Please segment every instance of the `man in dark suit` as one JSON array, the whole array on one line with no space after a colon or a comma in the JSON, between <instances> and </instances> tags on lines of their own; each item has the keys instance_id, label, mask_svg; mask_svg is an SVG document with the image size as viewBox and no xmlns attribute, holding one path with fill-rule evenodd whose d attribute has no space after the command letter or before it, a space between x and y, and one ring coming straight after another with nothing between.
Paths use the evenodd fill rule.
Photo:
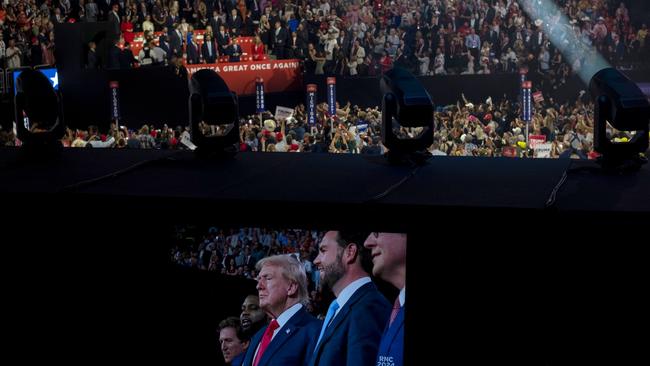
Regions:
<instances>
[{"instance_id":1,"label":"man in dark suit","mask_svg":"<svg viewBox=\"0 0 650 366\"><path fill-rule=\"evenodd\" d=\"M218 10L213 10L212 15L212 16L209 21L209 23L213 30L213 32L217 32L223 23L220 17L219 18L219 14ZM217 3L219 3L218 0Z\"/></svg>"},{"instance_id":2,"label":"man in dark suit","mask_svg":"<svg viewBox=\"0 0 650 366\"><path fill-rule=\"evenodd\" d=\"M182 56L182 35L179 29L178 28L178 24L174 24L173 29L170 31L169 36L169 40L170 46L172 53L178 56Z\"/></svg>"},{"instance_id":3,"label":"man in dark suit","mask_svg":"<svg viewBox=\"0 0 650 366\"><path fill-rule=\"evenodd\" d=\"M109 50L107 68L110 69L119 69L120 67L120 60L121 50L119 46L119 44L120 40L116 40L110 48Z\"/></svg>"},{"instance_id":4,"label":"man in dark suit","mask_svg":"<svg viewBox=\"0 0 650 366\"><path fill-rule=\"evenodd\" d=\"M496 16L496 13L495 4L491 4L486 14L485 21L484 25L485 24L487 24L491 25Z\"/></svg>"},{"instance_id":5,"label":"man in dark suit","mask_svg":"<svg viewBox=\"0 0 650 366\"><path fill-rule=\"evenodd\" d=\"M121 32L120 25L121 25L121 21L118 11L119 13L119 4L115 3L112 6L112 10L108 15L107 19L109 22L111 26L111 30L112 34L115 38L119 37Z\"/></svg>"},{"instance_id":6,"label":"man in dark suit","mask_svg":"<svg viewBox=\"0 0 650 366\"><path fill-rule=\"evenodd\" d=\"M89 50L87 56L87 62L86 67L89 69L94 69L98 68L100 64L98 58L96 51L96 43L92 41L88 43Z\"/></svg>"},{"instance_id":7,"label":"man in dark suit","mask_svg":"<svg viewBox=\"0 0 650 366\"><path fill-rule=\"evenodd\" d=\"M190 64L199 64L200 62L200 54L201 54L198 46L195 42L193 37L191 37L189 42L188 42L186 46L187 58L187 62Z\"/></svg>"},{"instance_id":8,"label":"man in dark suit","mask_svg":"<svg viewBox=\"0 0 650 366\"><path fill-rule=\"evenodd\" d=\"M239 14L237 10L238 9L232 9L228 17L227 22L228 27L231 33L236 36L240 35L242 26L243 24L242 18Z\"/></svg>"},{"instance_id":9,"label":"man in dark suit","mask_svg":"<svg viewBox=\"0 0 650 366\"><path fill-rule=\"evenodd\" d=\"M377 364L384 364L391 361L394 366L404 366L403 356L404 342L405 291L406 269L406 252L407 238L406 234L394 233L370 233L363 246L371 250L373 265L373 275L387 281L401 291L395 301L389 322L383 333L377 357Z\"/></svg>"},{"instance_id":10,"label":"man in dark suit","mask_svg":"<svg viewBox=\"0 0 650 366\"><path fill-rule=\"evenodd\" d=\"M312 353L315 341L321 326L320 321L310 315L302 304L308 297L307 280L304 268L300 262L295 257L288 255L277 255L261 259L256 266L259 270L257 289L259 294L260 306L272 319L269 325L260 330L252 339L242 365L247 366L294 366L304 365Z\"/></svg>"},{"instance_id":11,"label":"man in dark suit","mask_svg":"<svg viewBox=\"0 0 650 366\"><path fill-rule=\"evenodd\" d=\"M204 40L204 41L201 47L201 53L205 63L211 64L216 62L217 54L216 46L210 34L206 34Z\"/></svg>"},{"instance_id":12,"label":"man in dark suit","mask_svg":"<svg viewBox=\"0 0 650 366\"><path fill-rule=\"evenodd\" d=\"M369 250L362 246L368 235L367 232L346 232L328 231L319 245L319 255L314 261L321 274L321 282L327 287L331 288L337 298L330 305L314 351L308 365L313 366L335 365L340 366L374 366L382 333L391 313L391 307L388 302L372 282L368 274L372 267L372 261Z\"/></svg>"},{"instance_id":13,"label":"man in dark suit","mask_svg":"<svg viewBox=\"0 0 650 366\"><path fill-rule=\"evenodd\" d=\"M119 62L120 64L120 69L129 69L134 67L134 65L138 63L138 62L133 53L129 43L125 41L124 46L125 47L121 50Z\"/></svg>"},{"instance_id":14,"label":"man in dark suit","mask_svg":"<svg viewBox=\"0 0 650 366\"><path fill-rule=\"evenodd\" d=\"M291 37L289 41L289 48L288 57L291 58L300 59L304 58L303 49L303 43L302 45L301 40L298 36L296 32L292 32Z\"/></svg>"},{"instance_id":15,"label":"man in dark suit","mask_svg":"<svg viewBox=\"0 0 650 366\"><path fill-rule=\"evenodd\" d=\"M285 58L285 49L287 46L288 38L289 38L287 30L281 26L281 21L275 21L275 28L272 32L273 46L273 52L279 60Z\"/></svg>"},{"instance_id":16,"label":"man in dark suit","mask_svg":"<svg viewBox=\"0 0 650 366\"><path fill-rule=\"evenodd\" d=\"M177 57L176 55L172 55L172 56L170 60L170 67L174 75L175 75L182 79L187 80L188 78L188 72L184 65L183 66L183 61L182 57Z\"/></svg>"},{"instance_id":17,"label":"man in dark suit","mask_svg":"<svg viewBox=\"0 0 650 366\"><path fill-rule=\"evenodd\" d=\"M238 42L237 38L232 38L232 42L227 51L227 53L229 56L229 62L238 62L240 61L240 57L242 53L242 49Z\"/></svg>"},{"instance_id":18,"label":"man in dark suit","mask_svg":"<svg viewBox=\"0 0 650 366\"><path fill-rule=\"evenodd\" d=\"M230 37L228 33L226 32L225 27L224 25L220 25L219 30L216 34L216 39L220 55L221 54L222 55L226 54L226 50L230 43Z\"/></svg>"}]
</instances>

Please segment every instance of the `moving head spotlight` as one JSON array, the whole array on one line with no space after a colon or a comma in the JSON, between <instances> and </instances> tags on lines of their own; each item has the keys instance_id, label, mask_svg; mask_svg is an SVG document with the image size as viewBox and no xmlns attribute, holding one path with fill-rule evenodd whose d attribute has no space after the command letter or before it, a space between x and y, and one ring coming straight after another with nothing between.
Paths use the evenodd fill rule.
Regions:
<instances>
[{"instance_id":1,"label":"moving head spotlight","mask_svg":"<svg viewBox=\"0 0 650 366\"><path fill-rule=\"evenodd\" d=\"M238 103L236 94L230 91L228 87L221 77L212 70L204 69L198 71L192 75L189 86L190 92L189 104L192 143L197 147L196 152L203 155L231 155L236 153L239 140L239 126Z\"/></svg>"},{"instance_id":2,"label":"moving head spotlight","mask_svg":"<svg viewBox=\"0 0 650 366\"><path fill-rule=\"evenodd\" d=\"M619 71L613 68L605 68L594 75L590 82L590 91L595 101L594 144L595 150L602 154L601 162L605 165L611 167L619 166L629 162L636 162L637 167L645 160L639 155L648 149L649 139L650 104L644 94L636 84ZM616 130L612 136L607 135L607 121ZM616 138L624 134L625 138Z\"/></svg>"},{"instance_id":3,"label":"moving head spotlight","mask_svg":"<svg viewBox=\"0 0 650 366\"><path fill-rule=\"evenodd\" d=\"M389 150L388 157L400 159L406 156L416 156L426 154L426 150L433 142L433 134L434 120L433 116L434 106L430 96L419 81L407 70L400 68L393 68L385 73L380 81L380 87L383 94L382 105L382 142Z\"/></svg>"}]
</instances>

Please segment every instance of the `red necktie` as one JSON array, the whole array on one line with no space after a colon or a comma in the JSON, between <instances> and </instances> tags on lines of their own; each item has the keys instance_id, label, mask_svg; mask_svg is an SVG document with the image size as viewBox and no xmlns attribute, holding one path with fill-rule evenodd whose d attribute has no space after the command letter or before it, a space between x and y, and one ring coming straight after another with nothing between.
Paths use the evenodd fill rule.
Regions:
<instances>
[{"instance_id":1,"label":"red necktie","mask_svg":"<svg viewBox=\"0 0 650 366\"><path fill-rule=\"evenodd\" d=\"M279 324L274 318L270 323L263 335L257 355L253 363L253 366L257 366L262 357L263 354L270 343L272 339L274 331L279 328Z\"/></svg>"},{"instance_id":2,"label":"red necktie","mask_svg":"<svg viewBox=\"0 0 650 366\"><path fill-rule=\"evenodd\" d=\"M397 316L401 307L401 305L399 299L399 295L398 298L395 300L390 317L389 326L390 327Z\"/></svg>"}]
</instances>

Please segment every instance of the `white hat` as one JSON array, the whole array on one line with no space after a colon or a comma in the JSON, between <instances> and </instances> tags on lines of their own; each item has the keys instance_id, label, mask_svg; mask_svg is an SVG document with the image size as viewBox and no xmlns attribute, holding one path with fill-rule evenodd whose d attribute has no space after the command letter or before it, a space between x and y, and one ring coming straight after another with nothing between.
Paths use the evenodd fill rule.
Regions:
<instances>
[{"instance_id":1,"label":"white hat","mask_svg":"<svg viewBox=\"0 0 650 366\"><path fill-rule=\"evenodd\" d=\"M543 20L539 19L535 20L534 24L538 27L542 26L543 24Z\"/></svg>"}]
</instances>

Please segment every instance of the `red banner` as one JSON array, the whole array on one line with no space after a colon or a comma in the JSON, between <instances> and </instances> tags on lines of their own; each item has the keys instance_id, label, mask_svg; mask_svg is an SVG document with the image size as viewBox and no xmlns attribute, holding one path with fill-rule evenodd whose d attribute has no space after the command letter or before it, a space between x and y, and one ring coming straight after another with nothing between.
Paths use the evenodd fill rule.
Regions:
<instances>
[{"instance_id":1,"label":"red banner","mask_svg":"<svg viewBox=\"0 0 650 366\"><path fill-rule=\"evenodd\" d=\"M201 69L211 69L221 76L231 90L235 92L239 95L252 95L256 93L255 85L256 78L263 78L265 93L283 92L292 90L297 91L302 90L302 72L299 60L293 59L287 60L279 60L257 61L225 63L213 64L185 65L189 75Z\"/></svg>"}]
</instances>

